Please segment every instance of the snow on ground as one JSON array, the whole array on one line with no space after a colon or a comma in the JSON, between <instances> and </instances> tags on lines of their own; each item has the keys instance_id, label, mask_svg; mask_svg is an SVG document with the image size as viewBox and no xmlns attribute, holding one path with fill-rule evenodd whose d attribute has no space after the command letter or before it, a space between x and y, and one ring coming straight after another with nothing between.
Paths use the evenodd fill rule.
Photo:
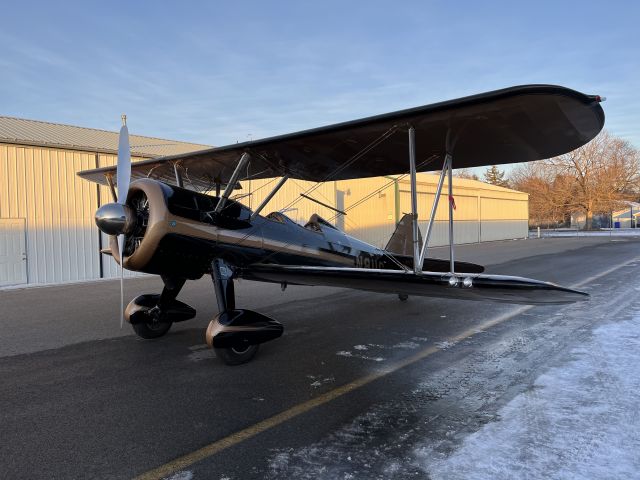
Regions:
<instances>
[{"instance_id":1,"label":"snow on ground","mask_svg":"<svg viewBox=\"0 0 640 480\"><path fill-rule=\"evenodd\" d=\"M611 236L618 237L622 236L631 237L636 237L640 236L640 228L635 229L624 229L602 230L596 231L568 230L541 230L541 237L606 237ZM537 231L533 230L528 234L532 238L537 237Z\"/></svg>"},{"instance_id":2,"label":"snow on ground","mask_svg":"<svg viewBox=\"0 0 640 480\"><path fill-rule=\"evenodd\" d=\"M498 421L486 424L481 429L465 438L461 446L448 456L438 452L434 445L424 445L414 449L418 464L434 479L511 479L516 478L539 479L640 479L640 315L630 320L602 326L596 329L591 340L572 350L569 363L550 370L537 379L531 389L515 397L498 412Z\"/></svg>"},{"instance_id":3,"label":"snow on ground","mask_svg":"<svg viewBox=\"0 0 640 480\"><path fill-rule=\"evenodd\" d=\"M640 479L640 315L628 313L639 303L624 304L616 297L607 302L565 310L564 327L554 326L560 317L546 315L544 310L538 312L541 319L509 335L475 347L474 353L447 368L431 373L412 390L388 401L376 404L320 441L300 448L273 450L266 478L327 479L367 478L376 479L400 478L461 479ZM545 361L549 351L562 351L564 335L570 332L581 339L562 353L563 363L529 379L527 372L537 364ZM602 317L602 311L608 311L619 323L604 324L592 331L585 325L583 335L575 327L584 323L585 319ZM499 401L514 385L520 392L502 405ZM528 358L533 365L529 368L523 358ZM530 387L521 391L523 382Z\"/></svg>"},{"instance_id":4,"label":"snow on ground","mask_svg":"<svg viewBox=\"0 0 640 480\"><path fill-rule=\"evenodd\" d=\"M166 478L165 480L192 480L193 478L193 473L190 471L179 471L174 474Z\"/></svg>"}]
</instances>

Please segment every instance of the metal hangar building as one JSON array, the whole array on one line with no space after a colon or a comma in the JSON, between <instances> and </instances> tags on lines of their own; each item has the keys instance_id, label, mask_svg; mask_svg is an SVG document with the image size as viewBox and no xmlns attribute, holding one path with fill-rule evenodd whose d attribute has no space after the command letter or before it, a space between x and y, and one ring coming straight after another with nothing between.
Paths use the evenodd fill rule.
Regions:
<instances>
[{"instance_id":1,"label":"metal hangar building","mask_svg":"<svg viewBox=\"0 0 640 480\"><path fill-rule=\"evenodd\" d=\"M116 164L118 133L109 131L0 116L0 287L65 283L117 277L118 267L110 256L99 253L107 241L94 224L94 213L100 205L111 201L111 195L107 188L82 180L75 174L79 171ZM401 176L326 182L314 191L314 198L347 212L346 217L299 196L314 184L290 179L272 200L265 211L281 210L295 221L305 223L313 213L317 213L348 233L376 246L384 247L402 214L410 211L409 180ZM470 243L528 237L528 194L471 180L454 178L455 210L454 235L455 243ZM142 136L131 135L132 161L199 150L210 146ZM438 176L423 173L418 175L419 217L426 222L435 193ZM250 207L258 205L270 189L261 188L269 179L242 182L241 201ZM430 244L443 245L448 243L447 201L440 201Z\"/></svg>"}]
</instances>

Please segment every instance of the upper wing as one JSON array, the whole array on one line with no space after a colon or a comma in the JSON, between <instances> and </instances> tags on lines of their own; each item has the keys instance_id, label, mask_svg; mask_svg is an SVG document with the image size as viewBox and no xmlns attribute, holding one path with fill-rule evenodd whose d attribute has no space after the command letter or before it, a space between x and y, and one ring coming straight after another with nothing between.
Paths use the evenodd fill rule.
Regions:
<instances>
[{"instance_id":1,"label":"upper wing","mask_svg":"<svg viewBox=\"0 0 640 480\"><path fill-rule=\"evenodd\" d=\"M132 167L132 178L151 177L174 184L174 166L177 162L185 173L185 184L204 188L228 180L241 154L247 152L251 154L251 162L246 175L252 178L264 178L280 176L287 173L294 178L315 181L337 180L405 173L408 169L408 140L406 132L409 126L415 127L417 164L435 155L444 156L447 131L451 132L451 147L455 168L462 168L530 161L553 157L580 147L597 135L604 125L604 112L599 104L600 98L558 86L544 85L529 85L509 88L462 98L275 137L134 163ZM105 184L105 175L115 171L115 166L80 172L81 177ZM353 163L347 163L367 147L386 135L390 135ZM440 169L439 164L422 165L421 171Z\"/></svg>"},{"instance_id":2,"label":"upper wing","mask_svg":"<svg viewBox=\"0 0 640 480\"><path fill-rule=\"evenodd\" d=\"M459 274L457 284L450 284L451 274L447 273L423 272L418 275L408 271L394 270L376 270L356 268L318 267L275 265L255 265L241 273L244 278L262 281L303 285L330 286L356 289L384 293L404 294L420 296L470 300L481 300L506 303L525 304L564 304L589 299L589 295L585 293L546 282L521 277L498 275L474 274ZM464 279L470 279L465 285Z\"/></svg>"}]
</instances>

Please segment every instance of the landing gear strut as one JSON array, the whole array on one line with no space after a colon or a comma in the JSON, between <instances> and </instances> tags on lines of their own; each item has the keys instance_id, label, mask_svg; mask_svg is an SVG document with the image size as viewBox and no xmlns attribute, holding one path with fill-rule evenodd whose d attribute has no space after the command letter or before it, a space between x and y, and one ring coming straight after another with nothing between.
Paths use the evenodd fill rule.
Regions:
<instances>
[{"instance_id":1,"label":"landing gear strut","mask_svg":"<svg viewBox=\"0 0 640 480\"><path fill-rule=\"evenodd\" d=\"M125 317L131 324L136 334L145 339L154 339L165 335L170 329L173 323L190 319L194 317L196 313L195 309L175 299L187 280L180 278L161 276L165 286L161 294L144 294L135 298L130 302L125 311Z\"/></svg>"},{"instance_id":2,"label":"landing gear strut","mask_svg":"<svg viewBox=\"0 0 640 480\"><path fill-rule=\"evenodd\" d=\"M280 323L254 311L235 308L235 299L233 278L234 274L233 268L221 259L215 259L212 263L212 276L219 312L210 323L206 332L206 342L216 351L216 355L227 365L238 365L248 362L255 356L261 343L277 338L282 335L283 327Z\"/></svg>"}]
</instances>

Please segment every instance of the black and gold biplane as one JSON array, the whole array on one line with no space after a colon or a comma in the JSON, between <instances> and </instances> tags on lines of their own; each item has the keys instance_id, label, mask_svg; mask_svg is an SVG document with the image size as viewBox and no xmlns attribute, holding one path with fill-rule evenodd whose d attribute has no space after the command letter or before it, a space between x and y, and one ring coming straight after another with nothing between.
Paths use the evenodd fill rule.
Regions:
<instances>
[{"instance_id":1,"label":"black and gold biplane","mask_svg":"<svg viewBox=\"0 0 640 480\"><path fill-rule=\"evenodd\" d=\"M589 298L587 294L550 283L518 277L482 274L484 267L454 260L453 205L449 202L449 261L425 257L438 203L447 176L448 194L452 199L452 169L539 160L566 153L591 141L605 125L600 97L550 85L520 86L271 138L131 163L127 127L122 125L117 166L79 172L80 177L112 187L114 203L104 205L95 213L99 230L111 236L109 252L123 268L160 275L166 285L160 294L141 295L130 302L123 314L141 338L155 338L165 335L173 323L192 319L196 310L176 299L185 282L211 274L220 312L206 330L206 340L228 365L249 362L261 343L280 337L283 325L257 312L235 307L234 279L242 278L283 284L334 286L397 294L404 300L409 295L528 304L562 304ZM289 178L319 182L409 173L411 181L412 213L403 218L384 251L350 236L315 214L303 227L279 211L261 215L262 210ZM423 242L418 224L416 171L434 170L434 165L442 170ZM272 190L254 212L230 197L240 180L281 177Z\"/></svg>"}]
</instances>

